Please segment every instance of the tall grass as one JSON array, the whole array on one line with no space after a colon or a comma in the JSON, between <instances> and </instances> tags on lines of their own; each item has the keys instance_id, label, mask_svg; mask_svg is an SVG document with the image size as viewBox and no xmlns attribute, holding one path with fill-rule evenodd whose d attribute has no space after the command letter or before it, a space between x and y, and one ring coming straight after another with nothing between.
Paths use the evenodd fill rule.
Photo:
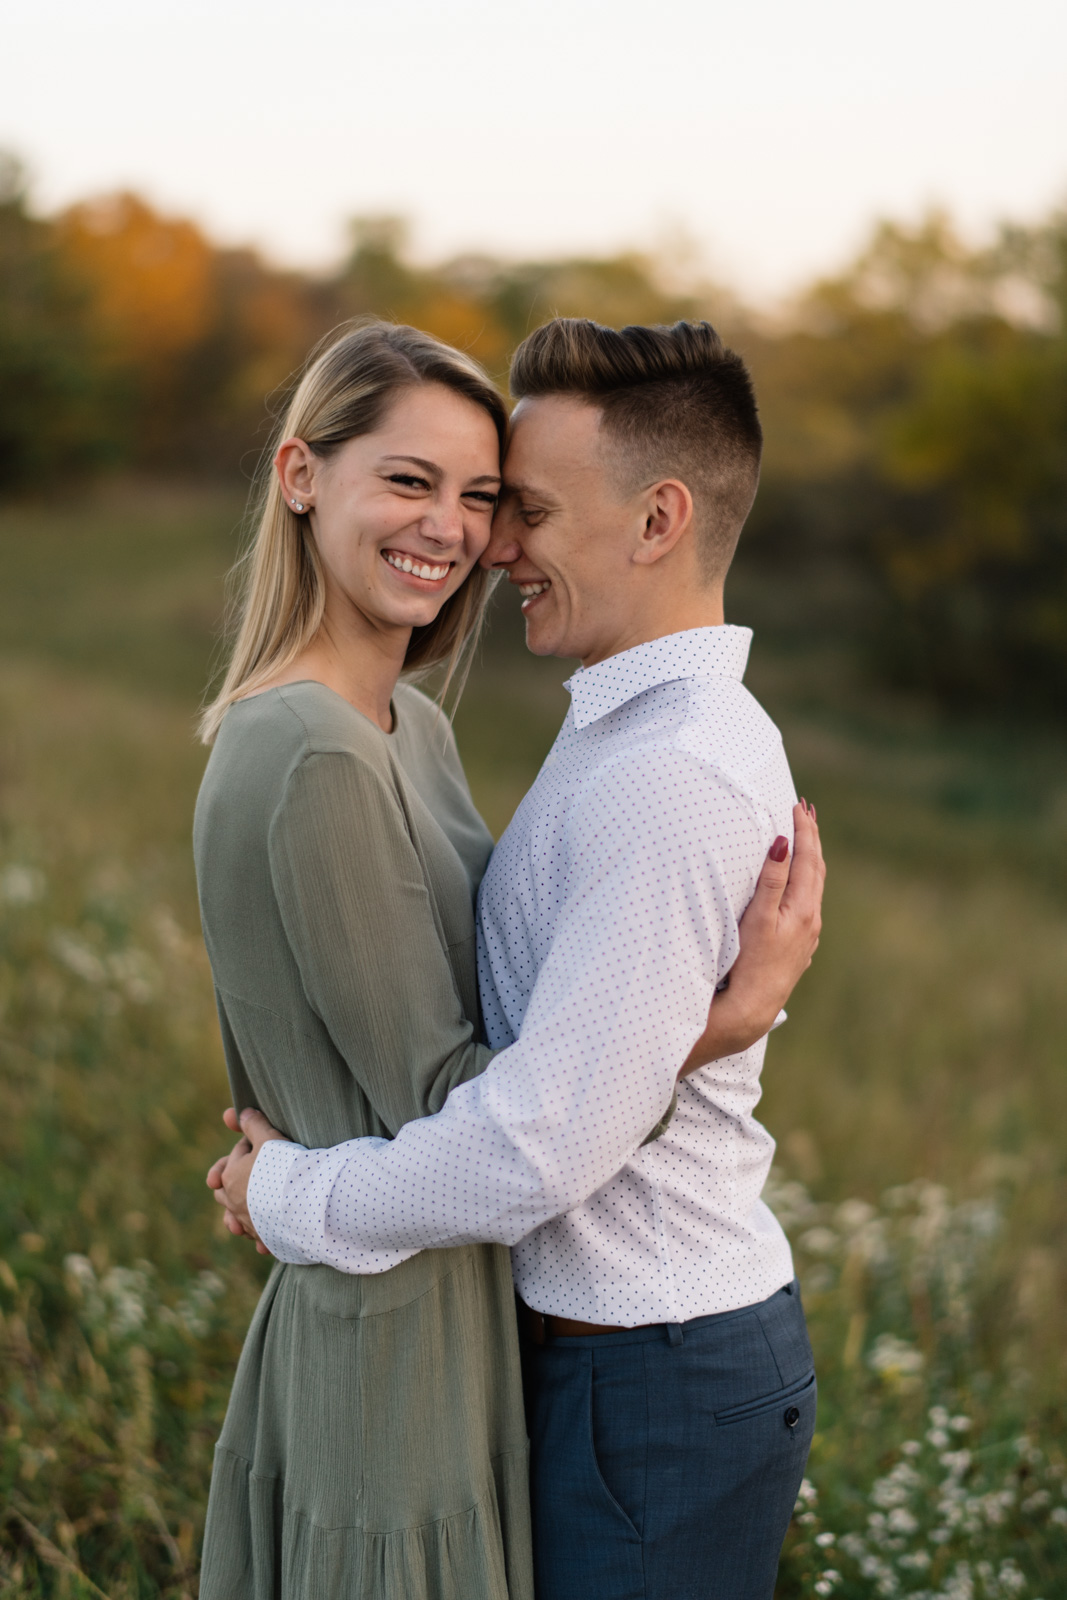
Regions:
<instances>
[{"instance_id":1,"label":"tall grass","mask_svg":"<svg viewBox=\"0 0 1067 1600\"><path fill-rule=\"evenodd\" d=\"M1047 738L943 727L915 708L876 703L834 655L757 649L751 680L785 728L800 785L818 804L831 864L824 943L768 1053L764 1117L780 1143L771 1196L793 1238L821 1375L818 1435L782 1565L779 1595L1041 1597L1067 1595L1067 1500L1064 1495L1064 1160L1067 925L1063 837L1065 762ZM230 545L231 505L175 497L0 517L0 1076L0 1343L0 1593L22 1596L192 1597L213 1442L264 1264L221 1231L202 1174L227 1141L218 1119L227 1097L189 859L190 814L203 759L190 731ZM534 774L564 709L563 666L523 659L502 614L456 723L477 799L498 831Z\"/></svg>"}]
</instances>

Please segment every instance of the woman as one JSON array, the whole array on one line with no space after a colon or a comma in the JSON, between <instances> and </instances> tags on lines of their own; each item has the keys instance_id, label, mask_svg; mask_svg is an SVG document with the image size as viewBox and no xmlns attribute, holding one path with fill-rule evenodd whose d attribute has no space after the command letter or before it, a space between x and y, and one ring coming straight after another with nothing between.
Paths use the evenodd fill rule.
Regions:
<instances>
[{"instance_id":1,"label":"woman","mask_svg":"<svg viewBox=\"0 0 1067 1600\"><path fill-rule=\"evenodd\" d=\"M256 1106L302 1145L323 1146L366 1134L386 1134L440 1107L451 1087L484 1070L491 1052L479 1042L472 901L492 843L472 804L447 723L425 697L398 682L401 671L437 665L459 674L481 617L488 579L476 564L488 541L507 419L499 396L473 362L415 330L375 323L344 334L310 365L286 416L251 561L242 624L224 689L204 718L205 738L218 735L197 806L195 844L202 908L235 1104ZM275 1267L248 1335L215 1462L200 1590L204 1600L355 1595L393 1600L528 1600L532 1596L523 1419L508 1252L495 1245L422 1252L388 1271L357 1277L324 1268ZM717 1055L710 1023L703 1060Z\"/></svg>"}]
</instances>

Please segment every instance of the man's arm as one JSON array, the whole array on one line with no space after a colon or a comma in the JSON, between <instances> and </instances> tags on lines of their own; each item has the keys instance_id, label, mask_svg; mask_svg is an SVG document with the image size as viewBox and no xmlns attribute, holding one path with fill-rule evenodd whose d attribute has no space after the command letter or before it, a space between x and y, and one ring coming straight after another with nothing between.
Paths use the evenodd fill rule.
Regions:
<instances>
[{"instance_id":1,"label":"man's arm","mask_svg":"<svg viewBox=\"0 0 1067 1600\"><path fill-rule=\"evenodd\" d=\"M748 1047L765 1033L818 944L824 866L813 809L795 807L796 851L792 866L782 859L782 849L772 849L743 920L741 956L732 968L730 989L715 1000L706 1028L684 1064L684 1072ZM380 1141L359 1140L333 1150L308 1152L288 1144L264 1150L264 1141L277 1138L276 1132L258 1112L243 1113L241 1123L252 1144L244 1141L229 1159L217 1163L208 1178L221 1204L229 1206L228 1221L232 1231L251 1230L244 1193L255 1160L254 1202L256 1218L282 1259L301 1261L328 1259L350 1271L377 1270L371 1257L362 1254L373 1238L369 1231L359 1241L344 1218L344 1194L367 1165L367 1147ZM230 1112L227 1125L237 1127L236 1115ZM221 1190L225 1170L227 1189Z\"/></svg>"},{"instance_id":2,"label":"man's arm","mask_svg":"<svg viewBox=\"0 0 1067 1600\"><path fill-rule=\"evenodd\" d=\"M303 1151L272 1144L256 1163L250 1194L251 1213L264 1243L284 1260L323 1261L342 1270L360 1271L359 1254L370 1248L416 1249L488 1241L511 1244L587 1198L624 1165L668 1106L681 1067L704 1027L721 963L736 954L736 916L753 889L750 866L770 845L771 823L710 768L682 752L674 754L690 802L682 809L648 807L647 795L667 779L663 751L642 755L613 774L613 783L573 802L560 868L569 874L567 897L535 985L518 1041L495 1057L484 1075L454 1089L438 1115L408 1123L392 1141L358 1140L330 1151ZM715 836L731 841L725 867L708 833L707 815L716 815Z\"/></svg>"}]
</instances>

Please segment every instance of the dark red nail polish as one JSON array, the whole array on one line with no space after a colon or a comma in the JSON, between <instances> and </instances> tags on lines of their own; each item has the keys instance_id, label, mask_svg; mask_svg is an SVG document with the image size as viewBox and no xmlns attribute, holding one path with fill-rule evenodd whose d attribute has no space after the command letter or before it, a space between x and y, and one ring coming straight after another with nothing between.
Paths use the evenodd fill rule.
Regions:
<instances>
[{"instance_id":1,"label":"dark red nail polish","mask_svg":"<svg viewBox=\"0 0 1067 1600\"><path fill-rule=\"evenodd\" d=\"M784 836L778 836L774 841L769 851L769 858L779 864L785 860L788 854L788 839Z\"/></svg>"}]
</instances>

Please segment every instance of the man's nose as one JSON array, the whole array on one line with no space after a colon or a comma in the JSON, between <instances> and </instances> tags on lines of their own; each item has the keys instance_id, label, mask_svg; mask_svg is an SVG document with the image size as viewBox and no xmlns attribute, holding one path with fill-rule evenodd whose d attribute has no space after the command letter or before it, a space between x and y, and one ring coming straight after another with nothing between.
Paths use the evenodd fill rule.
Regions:
<instances>
[{"instance_id":1,"label":"man's nose","mask_svg":"<svg viewBox=\"0 0 1067 1600\"><path fill-rule=\"evenodd\" d=\"M480 560L480 564L487 569L498 567L508 567L517 563L522 553L520 544L512 532L505 529L499 517L494 521L488 545Z\"/></svg>"}]
</instances>

